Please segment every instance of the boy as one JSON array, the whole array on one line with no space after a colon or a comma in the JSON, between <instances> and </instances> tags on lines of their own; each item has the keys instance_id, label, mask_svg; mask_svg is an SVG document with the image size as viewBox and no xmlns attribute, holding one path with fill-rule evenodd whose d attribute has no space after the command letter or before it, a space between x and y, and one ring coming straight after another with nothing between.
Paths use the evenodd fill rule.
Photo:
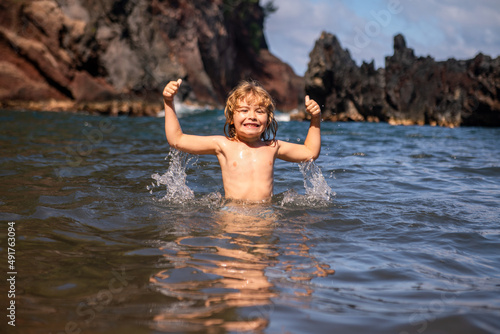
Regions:
<instances>
[{"instance_id":1,"label":"boy","mask_svg":"<svg viewBox=\"0 0 500 334\"><path fill-rule=\"evenodd\" d=\"M165 112L165 130L168 143L176 149L193 154L211 154L217 156L221 169L225 195L227 199L255 202L262 202L269 201L273 194L273 171L275 158L297 163L316 159L320 153L321 140L320 133L321 111L318 104L307 96L305 100L306 109L312 116L307 136L303 145L276 140L277 123L274 117L274 102L268 93L258 84L254 82L241 82L230 94L225 109L226 123L224 127L225 136L202 136L183 134L174 107L174 98L183 80L168 82L163 92Z\"/></svg>"}]
</instances>

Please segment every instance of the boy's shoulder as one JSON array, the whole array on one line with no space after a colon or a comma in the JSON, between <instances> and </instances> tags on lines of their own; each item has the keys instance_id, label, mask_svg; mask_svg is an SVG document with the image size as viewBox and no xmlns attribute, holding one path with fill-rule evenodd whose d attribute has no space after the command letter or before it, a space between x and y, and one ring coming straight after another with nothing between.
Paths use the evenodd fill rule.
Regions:
<instances>
[{"instance_id":1,"label":"boy's shoulder","mask_svg":"<svg viewBox=\"0 0 500 334\"><path fill-rule=\"evenodd\" d=\"M223 135L214 135L209 137L216 143L221 149L222 149L229 146L233 143L236 142L231 138L229 138Z\"/></svg>"},{"instance_id":2,"label":"boy's shoulder","mask_svg":"<svg viewBox=\"0 0 500 334\"><path fill-rule=\"evenodd\" d=\"M217 141L224 141L228 140L228 138L224 136L220 135L208 135L210 136L205 136L205 138L210 140Z\"/></svg>"},{"instance_id":3,"label":"boy's shoulder","mask_svg":"<svg viewBox=\"0 0 500 334\"><path fill-rule=\"evenodd\" d=\"M276 139L270 139L272 140L267 140L263 142L268 146L272 147L276 147L278 146L280 141Z\"/></svg>"}]
</instances>

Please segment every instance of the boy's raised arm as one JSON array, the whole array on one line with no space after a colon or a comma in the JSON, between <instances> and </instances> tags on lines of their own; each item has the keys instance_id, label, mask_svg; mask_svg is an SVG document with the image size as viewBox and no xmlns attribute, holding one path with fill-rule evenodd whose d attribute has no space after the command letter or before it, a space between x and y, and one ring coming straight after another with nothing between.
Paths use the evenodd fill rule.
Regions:
<instances>
[{"instance_id":1,"label":"boy's raised arm","mask_svg":"<svg viewBox=\"0 0 500 334\"><path fill-rule=\"evenodd\" d=\"M167 140L170 146L182 151L195 154L215 154L217 147L216 137L212 136L200 136L184 134L182 131L175 109L174 102L174 97L178 92L179 88L182 83L182 79L178 79L177 81L171 81L164 87L163 95L165 114L165 131Z\"/></svg>"},{"instance_id":2,"label":"boy's raised arm","mask_svg":"<svg viewBox=\"0 0 500 334\"><path fill-rule=\"evenodd\" d=\"M165 113L165 132L168 143L172 146L175 147L179 139L183 134L182 130L175 111L174 101L174 97L177 93L180 86L182 82L182 79L178 79L177 81L170 81L165 87L163 93L163 97Z\"/></svg>"},{"instance_id":3,"label":"boy's raised arm","mask_svg":"<svg viewBox=\"0 0 500 334\"><path fill-rule=\"evenodd\" d=\"M306 111L311 114L311 119L308 133L303 145L302 145L280 141L280 147L278 153L278 158L286 161L295 162L302 162L317 159L320 153L321 147L321 134L320 130L321 118L321 110L318 103L306 96L305 101Z\"/></svg>"}]
</instances>

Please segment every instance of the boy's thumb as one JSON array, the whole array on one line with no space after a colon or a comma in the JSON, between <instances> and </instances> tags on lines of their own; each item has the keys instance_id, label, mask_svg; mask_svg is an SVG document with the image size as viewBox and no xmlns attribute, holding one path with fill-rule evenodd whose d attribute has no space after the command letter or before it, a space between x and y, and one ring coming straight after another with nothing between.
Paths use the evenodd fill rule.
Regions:
<instances>
[{"instance_id":1,"label":"boy's thumb","mask_svg":"<svg viewBox=\"0 0 500 334\"><path fill-rule=\"evenodd\" d=\"M309 95L306 95L305 98L305 103L307 104L310 100L310 99Z\"/></svg>"},{"instance_id":2,"label":"boy's thumb","mask_svg":"<svg viewBox=\"0 0 500 334\"><path fill-rule=\"evenodd\" d=\"M177 82L178 86L180 86L182 82L182 79L178 79Z\"/></svg>"}]
</instances>

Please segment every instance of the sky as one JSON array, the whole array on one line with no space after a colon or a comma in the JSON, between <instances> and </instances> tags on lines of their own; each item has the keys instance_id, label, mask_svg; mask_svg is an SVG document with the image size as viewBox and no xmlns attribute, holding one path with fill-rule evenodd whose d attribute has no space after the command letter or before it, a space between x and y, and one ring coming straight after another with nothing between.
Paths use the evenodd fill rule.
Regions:
<instances>
[{"instance_id":1,"label":"sky","mask_svg":"<svg viewBox=\"0 0 500 334\"><path fill-rule=\"evenodd\" d=\"M393 38L399 33L403 34L406 40L407 47L414 49L416 56L430 56L439 61L451 58L460 59L471 59L480 52L493 57L500 56L500 0L274 0L274 5L279 9L267 17L264 28L269 49L273 54L292 67L298 75L303 75L307 69L309 54L323 31L336 35L343 49L349 49L352 58L360 65L363 61L368 62L374 61L376 68L385 67L385 57L393 55ZM269 0L261 0L262 6Z\"/></svg>"}]
</instances>

